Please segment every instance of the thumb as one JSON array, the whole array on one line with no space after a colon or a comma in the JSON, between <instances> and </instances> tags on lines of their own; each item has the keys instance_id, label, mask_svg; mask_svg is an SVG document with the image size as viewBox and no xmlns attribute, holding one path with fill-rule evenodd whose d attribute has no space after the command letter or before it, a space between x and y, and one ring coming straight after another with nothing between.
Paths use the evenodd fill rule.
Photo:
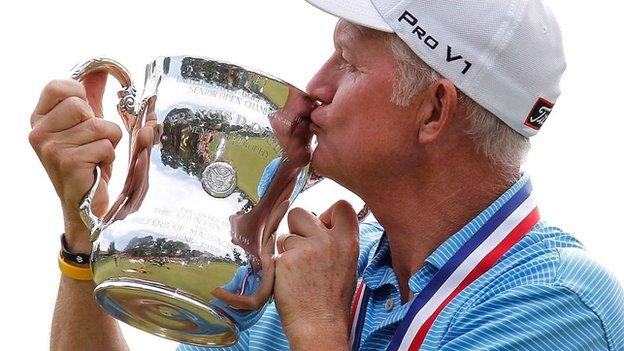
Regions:
<instances>
[{"instance_id":1,"label":"thumb","mask_svg":"<svg viewBox=\"0 0 624 351\"><path fill-rule=\"evenodd\" d=\"M346 200L340 200L333 205L324 213L320 216L320 220L330 229L334 229L340 232L352 233L357 233L359 223L358 222L357 215L351 205Z\"/></svg>"},{"instance_id":2,"label":"thumb","mask_svg":"<svg viewBox=\"0 0 624 351\"><path fill-rule=\"evenodd\" d=\"M102 99L108 75L107 73L102 71L103 72L95 72L88 75L84 78L82 82L86 90L87 100L94 113L94 115L98 117L102 117L103 115Z\"/></svg>"}]
</instances>

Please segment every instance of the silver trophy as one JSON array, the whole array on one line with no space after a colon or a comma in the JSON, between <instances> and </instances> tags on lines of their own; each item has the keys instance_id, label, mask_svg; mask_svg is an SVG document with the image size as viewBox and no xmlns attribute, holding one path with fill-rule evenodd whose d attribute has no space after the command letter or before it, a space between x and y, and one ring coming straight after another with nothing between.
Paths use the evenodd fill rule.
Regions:
<instances>
[{"instance_id":1,"label":"silver trophy","mask_svg":"<svg viewBox=\"0 0 624 351\"><path fill-rule=\"evenodd\" d=\"M318 104L302 91L276 78L231 64L199 57L178 56L158 58L147 65L143 92L138 96L128 71L114 60L101 58L91 60L73 69L72 78L79 80L96 71L107 71L122 84L118 109L130 138L129 169L123 190L106 213L100 218L91 211L91 203L101 179L101 171L97 167L94 185L81 204L81 216L91 232L92 250L91 267L96 285L94 293L97 303L113 317L153 334L185 343L207 346L227 346L236 342L239 333L257 321L272 293L273 272L269 263L274 251L274 234L289 206L300 192L318 181L309 166L313 143L309 128L309 114Z\"/></svg>"}]
</instances>

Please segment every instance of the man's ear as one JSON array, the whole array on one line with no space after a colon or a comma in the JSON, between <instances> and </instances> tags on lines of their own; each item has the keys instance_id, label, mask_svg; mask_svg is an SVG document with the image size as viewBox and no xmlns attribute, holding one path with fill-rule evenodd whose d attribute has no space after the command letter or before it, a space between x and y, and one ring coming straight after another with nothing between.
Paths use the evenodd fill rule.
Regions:
<instances>
[{"instance_id":1,"label":"man's ear","mask_svg":"<svg viewBox=\"0 0 624 351\"><path fill-rule=\"evenodd\" d=\"M422 144L431 143L441 136L449 122L455 115L457 104L457 90L453 83L443 78L438 80L427 88L427 92L424 95L424 99L418 108L419 126L418 142Z\"/></svg>"}]
</instances>

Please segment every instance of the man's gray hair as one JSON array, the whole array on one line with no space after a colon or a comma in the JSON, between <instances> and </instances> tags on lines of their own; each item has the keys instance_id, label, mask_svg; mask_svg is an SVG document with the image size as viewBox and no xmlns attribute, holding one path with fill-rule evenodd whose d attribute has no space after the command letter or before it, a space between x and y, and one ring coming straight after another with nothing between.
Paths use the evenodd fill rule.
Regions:
<instances>
[{"instance_id":1,"label":"man's gray hair","mask_svg":"<svg viewBox=\"0 0 624 351\"><path fill-rule=\"evenodd\" d=\"M463 104L469 124L469 129L465 132L473 139L478 152L482 152L510 181L517 179L519 170L530 148L530 142L528 138L521 135L508 126L493 114L484 108L462 92L458 90L458 96L459 104ZM387 40L391 50L398 62L398 67L393 78L393 88L392 102L400 106L408 106L412 98L421 90L441 77L438 73L421 60L396 34L388 34Z\"/></svg>"}]
</instances>

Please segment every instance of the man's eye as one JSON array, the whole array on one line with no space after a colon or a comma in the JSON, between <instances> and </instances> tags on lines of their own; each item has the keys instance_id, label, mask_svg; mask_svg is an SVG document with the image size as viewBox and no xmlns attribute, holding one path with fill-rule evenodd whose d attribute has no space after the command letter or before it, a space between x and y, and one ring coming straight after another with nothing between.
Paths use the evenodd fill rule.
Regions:
<instances>
[{"instance_id":1,"label":"man's eye","mask_svg":"<svg viewBox=\"0 0 624 351\"><path fill-rule=\"evenodd\" d=\"M343 70L350 72L354 72L358 70L351 64L345 61L344 60L341 64L340 69Z\"/></svg>"}]
</instances>

